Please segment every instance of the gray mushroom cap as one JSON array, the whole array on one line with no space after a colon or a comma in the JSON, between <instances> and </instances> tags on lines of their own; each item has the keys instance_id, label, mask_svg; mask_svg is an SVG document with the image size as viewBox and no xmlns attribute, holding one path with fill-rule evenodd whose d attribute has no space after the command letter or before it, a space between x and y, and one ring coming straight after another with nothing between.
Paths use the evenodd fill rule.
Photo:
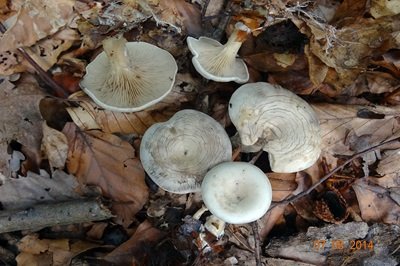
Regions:
<instances>
[{"instance_id":1,"label":"gray mushroom cap","mask_svg":"<svg viewBox=\"0 0 400 266\"><path fill-rule=\"evenodd\" d=\"M275 172L290 173L306 169L316 162L321 152L321 139L319 122L316 114L310 105L298 96L292 92L279 86L266 83L260 82L258 83L251 83L243 85L234 92L230 100L229 107L229 116L239 133L242 144L248 146L256 144L269 153L269 158L271 169Z\"/></svg>"},{"instance_id":2,"label":"gray mushroom cap","mask_svg":"<svg viewBox=\"0 0 400 266\"><path fill-rule=\"evenodd\" d=\"M154 45L143 42L128 42L123 38L111 38L103 41L103 47L104 51L97 56L86 68L86 74L80 84L83 90L100 106L109 110L123 112L133 112L142 110L158 102L166 96L172 89L177 71L177 65L175 60L170 53Z\"/></svg>"},{"instance_id":3,"label":"gray mushroom cap","mask_svg":"<svg viewBox=\"0 0 400 266\"><path fill-rule=\"evenodd\" d=\"M232 154L232 147L228 136L224 129L219 123L209 116L198 111L192 110L183 110L178 112L167 122L155 124L148 129L143 136L140 148L140 155L141 161L145 170L150 177L158 186L167 191L181 194L199 191L202 180L207 171L215 165L222 162L231 160Z\"/></svg>"}]
</instances>

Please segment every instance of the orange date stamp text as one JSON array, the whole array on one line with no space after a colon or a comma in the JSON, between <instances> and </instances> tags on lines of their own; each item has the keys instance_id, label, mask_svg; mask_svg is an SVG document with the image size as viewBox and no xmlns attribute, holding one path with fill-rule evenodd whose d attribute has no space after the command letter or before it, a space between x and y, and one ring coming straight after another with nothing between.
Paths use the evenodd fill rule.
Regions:
<instances>
[{"instance_id":1,"label":"orange date stamp text","mask_svg":"<svg viewBox=\"0 0 400 266\"><path fill-rule=\"evenodd\" d=\"M312 247L314 251L324 251L325 249L338 250L343 250L347 249L351 251L366 250L368 250L373 251L374 247L374 244L372 240L350 240L332 239L328 240L318 239L319 240L314 240L313 243Z\"/></svg>"}]
</instances>

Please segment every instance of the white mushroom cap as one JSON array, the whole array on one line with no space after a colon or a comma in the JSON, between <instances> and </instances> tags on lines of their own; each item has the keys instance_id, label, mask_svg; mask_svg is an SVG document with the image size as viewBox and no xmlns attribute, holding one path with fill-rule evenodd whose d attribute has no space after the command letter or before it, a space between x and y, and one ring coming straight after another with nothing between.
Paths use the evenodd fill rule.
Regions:
<instances>
[{"instance_id":1,"label":"white mushroom cap","mask_svg":"<svg viewBox=\"0 0 400 266\"><path fill-rule=\"evenodd\" d=\"M241 224L255 221L261 217L267 212L272 200L272 190L271 185L266 175L257 167L251 164L243 162L224 162L212 168L206 175L203 180L201 187L202 196L204 203L213 215L228 223L235 224Z\"/></svg>"},{"instance_id":2,"label":"white mushroom cap","mask_svg":"<svg viewBox=\"0 0 400 266\"><path fill-rule=\"evenodd\" d=\"M218 163L231 160L232 154L232 147L228 136L224 129L219 123L209 116L198 111L192 110L183 110L178 112L167 122L155 124L148 129L143 136L140 148L140 155L141 161L145 170L150 177L158 186L167 191L182 194L191 192L200 191L200 185L203 178L207 171Z\"/></svg>"},{"instance_id":3,"label":"white mushroom cap","mask_svg":"<svg viewBox=\"0 0 400 266\"><path fill-rule=\"evenodd\" d=\"M220 82L227 82L234 81L238 83L244 83L248 81L249 75L246 64L242 59L236 58L238 52L241 46L250 31L250 29L240 22L235 25L235 29L229 38L227 43L224 45L213 39L205 37L200 37L198 40L189 36L187 39L187 43L189 48L193 55L192 61L195 68L202 76L208 79Z\"/></svg>"},{"instance_id":4,"label":"white mushroom cap","mask_svg":"<svg viewBox=\"0 0 400 266\"><path fill-rule=\"evenodd\" d=\"M99 106L112 111L129 112L140 111L158 102L168 94L172 89L177 71L177 65L175 60L170 53L156 46L143 42L128 42L123 38L111 38L103 41L103 46L104 52L100 53L86 68L86 74L80 84L82 88Z\"/></svg>"},{"instance_id":5,"label":"white mushroom cap","mask_svg":"<svg viewBox=\"0 0 400 266\"><path fill-rule=\"evenodd\" d=\"M251 83L243 85L234 92L230 100L229 107L229 115L232 122L238 131L243 145L252 145L256 143L263 143L263 150L268 151L271 168L274 172L290 173L299 171L309 167L316 162L319 157L321 150L320 146L321 142L320 129L319 122L315 112L309 104L292 92L279 86L266 83L261 82L257 83Z\"/></svg>"}]
</instances>

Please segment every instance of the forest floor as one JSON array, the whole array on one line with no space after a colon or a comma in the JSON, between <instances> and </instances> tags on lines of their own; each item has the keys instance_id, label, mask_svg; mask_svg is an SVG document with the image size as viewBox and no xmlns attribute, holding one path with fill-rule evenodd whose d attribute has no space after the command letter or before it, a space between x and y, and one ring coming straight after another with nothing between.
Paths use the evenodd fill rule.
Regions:
<instances>
[{"instance_id":1,"label":"forest floor","mask_svg":"<svg viewBox=\"0 0 400 266\"><path fill-rule=\"evenodd\" d=\"M300 265L400 265L400 2L387 0L319 0L315 1L267 0L105 0L101 1L71 0L0 0L0 170L0 265ZM194 109L209 115L224 128L232 143L232 160L250 162L265 172L272 186L272 204L266 214L256 221L248 224L227 224L222 236L217 237L203 227L212 214L208 210L200 217L193 216L203 205L200 192L182 194L170 193L157 186L143 168L140 156L141 138L152 125L167 121L177 112L185 109ZM308 168L294 173L276 173L271 170L267 145L264 151L247 152L229 115L228 108L231 96L242 84L209 80L196 72L186 38L205 36L225 44L239 21L249 28L238 55L246 64L249 74L248 84L263 82L281 86L301 97L314 112L319 122L321 140L317 148L321 151L318 160ZM111 111L97 105L79 88L89 65L103 50L103 41L113 37L124 38L129 42L146 42L168 51L175 59L178 69L171 92L158 103L136 112ZM195 154L211 148L210 142L204 141ZM162 66L162 59L155 55L150 60ZM301 127L291 133L294 139L301 135ZM161 72L153 71L155 80Z\"/></svg>"}]
</instances>

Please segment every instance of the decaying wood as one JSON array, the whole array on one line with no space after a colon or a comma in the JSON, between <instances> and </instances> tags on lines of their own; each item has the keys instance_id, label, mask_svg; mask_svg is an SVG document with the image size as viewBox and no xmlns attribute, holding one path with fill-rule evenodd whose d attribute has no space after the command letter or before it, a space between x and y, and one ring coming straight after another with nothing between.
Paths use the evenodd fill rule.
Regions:
<instances>
[{"instance_id":1,"label":"decaying wood","mask_svg":"<svg viewBox=\"0 0 400 266\"><path fill-rule=\"evenodd\" d=\"M265 250L268 256L290 259L316 265L398 265L400 262L399 256L400 252L398 248L400 244L400 226L395 225L375 224L369 227L365 222L352 222L347 224L337 225L330 225L320 228L310 227L306 233L302 233L293 237L282 239L273 238Z\"/></svg>"},{"instance_id":2,"label":"decaying wood","mask_svg":"<svg viewBox=\"0 0 400 266\"><path fill-rule=\"evenodd\" d=\"M97 199L83 199L81 200L75 200L58 203L43 204L37 205L25 210L9 210L0 212L0 233L24 230L35 230L50 226L71 224L103 220L113 217L110 211Z\"/></svg>"}]
</instances>

